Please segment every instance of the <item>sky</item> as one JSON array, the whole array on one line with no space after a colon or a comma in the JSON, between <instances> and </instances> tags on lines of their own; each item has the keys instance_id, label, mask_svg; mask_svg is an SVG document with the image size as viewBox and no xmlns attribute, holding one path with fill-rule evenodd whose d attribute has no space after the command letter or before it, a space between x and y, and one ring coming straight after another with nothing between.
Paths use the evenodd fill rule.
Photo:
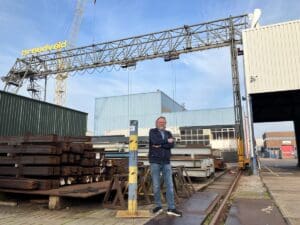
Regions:
<instances>
[{"instance_id":1,"label":"sky","mask_svg":"<svg viewBox=\"0 0 300 225\"><path fill-rule=\"evenodd\" d=\"M155 91L159 89L190 110L199 109L229 107L233 106L230 60L230 53L228 48L220 48L211 50L181 55L179 60L166 63L161 59L139 62L134 70L104 71L91 74L70 74L67 83L67 102L65 106L89 113L88 122L88 130L93 131L95 98L100 97ZM129 37L194 24L250 13L256 8L260 8L262 13L259 25L265 25L292 20L299 19L300 5L299 0L184 0L97 0L95 5L93 0L87 0L79 33L77 39L77 46L87 45ZM76 0L0 0L0 76L6 75L23 50L67 40L76 6ZM255 136L260 137L264 131L273 130L289 130L293 129L292 123L255 124ZM54 76L48 82L47 101L53 103L55 85ZM241 82L243 86L243 60L239 57L239 65ZM18 94L28 96L24 87ZM0 89L4 89L4 83L0 82ZM244 89L242 85L242 96Z\"/></svg>"}]
</instances>

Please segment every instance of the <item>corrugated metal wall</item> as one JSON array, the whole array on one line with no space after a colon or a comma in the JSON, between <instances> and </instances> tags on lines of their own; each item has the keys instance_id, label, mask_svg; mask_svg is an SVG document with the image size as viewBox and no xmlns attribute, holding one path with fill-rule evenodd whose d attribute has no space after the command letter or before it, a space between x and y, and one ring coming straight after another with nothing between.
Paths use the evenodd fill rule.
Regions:
<instances>
[{"instance_id":1,"label":"corrugated metal wall","mask_svg":"<svg viewBox=\"0 0 300 225\"><path fill-rule=\"evenodd\" d=\"M244 60L247 91L249 94L256 93L280 91L300 89L300 78L299 74L300 68L300 20L271 25L253 29L250 29L243 31L243 38Z\"/></svg>"},{"instance_id":2,"label":"corrugated metal wall","mask_svg":"<svg viewBox=\"0 0 300 225\"><path fill-rule=\"evenodd\" d=\"M15 136L27 134L40 135L54 134L66 136L80 136L85 135L87 128L87 113L85 113L70 109L39 101L9 93L0 91L0 136Z\"/></svg>"},{"instance_id":3,"label":"corrugated metal wall","mask_svg":"<svg viewBox=\"0 0 300 225\"><path fill-rule=\"evenodd\" d=\"M218 109L212 109L194 110L170 113L163 113L162 115L166 117L168 121L168 126L177 126L181 127L186 126L202 126L225 125L230 125L234 124L234 112L233 108L222 108Z\"/></svg>"},{"instance_id":4,"label":"corrugated metal wall","mask_svg":"<svg viewBox=\"0 0 300 225\"><path fill-rule=\"evenodd\" d=\"M184 107L179 104L171 98L162 92L161 93L161 101L162 105L161 111L162 113L173 112L177 112L186 110L184 108Z\"/></svg>"},{"instance_id":5,"label":"corrugated metal wall","mask_svg":"<svg viewBox=\"0 0 300 225\"><path fill-rule=\"evenodd\" d=\"M94 127L95 135L103 135L105 130L112 130L129 127L129 120L135 119L139 119L139 127L146 125L151 119L153 115L159 116L161 112L161 97L160 92L150 92L152 93L133 94L129 96L128 95L108 97L97 98L95 101L95 114ZM153 124L153 120L151 123Z\"/></svg>"},{"instance_id":6,"label":"corrugated metal wall","mask_svg":"<svg viewBox=\"0 0 300 225\"><path fill-rule=\"evenodd\" d=\"M234 112L233 108L227 108L203 110L182 111L181 106L176 103L172 109L172 100L167 96L167 104L161 103L165 98L162 98L163 92L153 92L155 93L135 94L130 96L131 107L130 108L130 119L128 116L128 96L122 96L97 98L95 104L95 114L94 135L105 135L105 133L111 133L112 131L128 129L129 127L129 120L134 119L139 121L139 128L151 128L155 126L155 121L157 117L162 115L166 117L168 122L167 127L192 126L201 126L224 125L230 125L234 124ZM170 108L176 112L163 113L162 108L163 105L167 105L170 103Z\"/></svg>"}]
</instances>

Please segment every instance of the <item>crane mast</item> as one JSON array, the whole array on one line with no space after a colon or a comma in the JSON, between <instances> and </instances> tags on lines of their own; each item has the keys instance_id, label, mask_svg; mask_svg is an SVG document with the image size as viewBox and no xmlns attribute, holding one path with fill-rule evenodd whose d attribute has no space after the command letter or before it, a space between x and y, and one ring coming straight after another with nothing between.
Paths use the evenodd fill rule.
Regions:
<instances>
[{"instance_id":1,"label":"crane mast","mask_svg":"<svg viewBox=\"0 0 300 225\"><path fill-rule=\"evenodd\" d=\"M68 40L68 48L73 48L75 47L79 32L81 23L82 21L84 11L87 0L77 0L76 8L75 11L72 23L70 29ZM62 105L62 106L66 104L67 84L68 72L57 73L55 80L56 80L55 87L55 94L54 103L58 105ZM58 59L57 65L59 71L65 69L63 68L68 67L70 66L60 59Z\"/></svg>"}]
</instances>

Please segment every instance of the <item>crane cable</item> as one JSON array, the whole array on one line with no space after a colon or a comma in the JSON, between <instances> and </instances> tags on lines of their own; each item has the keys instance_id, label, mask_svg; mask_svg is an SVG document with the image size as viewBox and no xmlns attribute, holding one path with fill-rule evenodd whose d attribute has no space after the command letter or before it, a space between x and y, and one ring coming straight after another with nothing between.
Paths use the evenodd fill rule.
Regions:
<instances>
[{"instance_id":1,"label":"crane cable","mask_svg":"<svg viewBox=\"0 0 300 225\"><path fill-rule=\"evenodd\" d=\"M127 87L128 103L128 121L130 120L131 112L131 110L130 110L132 106L132 78L133 73L130 71L133 71L137 68L135 67L128 67L127 69L126 67L127 73Z\"/></svg>"},{"instance_id":2,"label":"crane cable","mask_svg":"<svg viewBox=\"0 0 300 225\"><path fill-rule=\"evenodd\" d=\"M128 82L127 86L128 102L128 108L127 106L128 110L128 121L130 121L130 109L131 105L130 102L131 104L130 99L131 101L130 97L131 99L130 93L131 95L131 83L130 72L127 68L127 82Z\"/></svg>"},{"instance_id":3,"label":"crane cable","mask_svg":"<svg viewBox=\"0 0 300 225\"><path fill-rule=\"evenodd\" d=\"M175 68L174 63L175 62L171 61L171 74L173 79L171 91L172 93L173 109L174 111L176 103L176 99L177 83L177 79L176 68L175 70L174 66ZM175 126L177 129L177 113L175 113Z\"/></svg>"},{"instance_id":4,"label":"crane cable","mask_svg":"<svg viewBox=\"0 0 300 225\"><path fill-rule=\"evenodd\" d=\"M94 5L93 8L93 17L92 21L93 19L92 24L92 43L95 43L96 27L96 8L97 10L96 4L96 0L94 0L93 5Z\"/></svg>"}]
</instances>

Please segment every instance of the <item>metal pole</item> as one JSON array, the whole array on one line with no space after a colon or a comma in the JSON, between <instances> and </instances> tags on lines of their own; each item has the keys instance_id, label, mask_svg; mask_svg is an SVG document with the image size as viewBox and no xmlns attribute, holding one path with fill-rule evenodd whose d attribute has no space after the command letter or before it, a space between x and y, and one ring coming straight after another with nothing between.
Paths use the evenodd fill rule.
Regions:
<instances>
[{"instance_id":1,"label":"metal pole","mask_svg":"<svg viewBox=\"0 0 300 225\"><path fill-rule=\"evenodd\" d=\"M138 135L138 121L136 120L131 120L130 123L130 127L129 148L129 171L128 190L129 194L128 195L128 210L129 214L135 215L137 211L137 180L138 172L137 165Z\"/></svg>"},{"instance_id":2,"label":"metal pole","mask_svg":"<svg viewBox=\"0 0 300 225\"><path fill-rule=\"evenodd\" d=\"M299 118L295 118L294 121L294 128L296 141L297 153L298 162L297 166L300 167L300 120L297 119Z\"/></svg>"},{"instance_id":3,"label":"metal pole","mask_svg":"<svg viewBox=\"0 0 300 225\"><path fill-rule=\"evenodd\" d=\"M46 99L47 95L46 97L47 93L47 76L45 76L45 80L44 89L44 100L46 103Z\"/></svg>"},{"instance_id":4,"label":"metal pole","mask_svg":"<svg viewBox=\"0 0 300 225\"><path fill-rule=\"evenodd\" d=\"M138 210L137 196L138 178L138 169L137 165L138 153L138 121L136 120L130 120L130 127L129 148L129 165L128 186L128 210L122 210L118 211L116 217L127 218L145 218L150 217L150 212L147 210Z\"/></svg>"},{"instance_id":5,"label":"metal pole","mask_svg":"<svg viewBox=\"0 0 300 225\"><path fill-rule=\"evenodd\" d=\"M247 95L246 102L248 114L249 133L250 150L251 164L252 171L254 175L256 175L258 174L257 167L257 160L255 152L255 147L254 142L255 138L254 133L253 118L252 107L252 103L251 96L249 95Z\"/></svg>"}]
</instances>

